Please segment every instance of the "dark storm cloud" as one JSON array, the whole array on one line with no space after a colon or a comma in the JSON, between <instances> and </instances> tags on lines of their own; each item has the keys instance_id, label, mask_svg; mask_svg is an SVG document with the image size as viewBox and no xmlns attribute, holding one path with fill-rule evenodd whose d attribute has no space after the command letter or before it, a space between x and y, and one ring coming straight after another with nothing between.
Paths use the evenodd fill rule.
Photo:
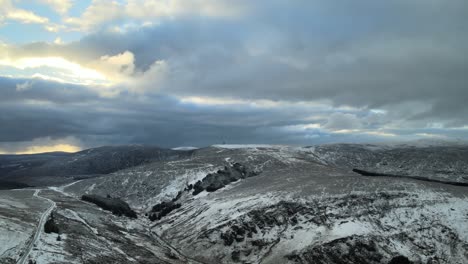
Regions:
<instances>
[{"instance_id":1,"label":"dark storm cloud","mask_svg":"<svg viewBox=\"0 0 468 264\"><path fill-rule=\"evenodd\" d=\"M146 96L132 95L104 98L82 86L42 81L32 80L33 84L29 89L17 91L14 84L25 82L23 79L0 78L0 86L7 87L4 99L0 105L0 122L3 126L0 130L0 142L23 142L41 138L59 139L73 137L85 147L110 144L142 143L158 145L167 147L187 144L199 146L224 142L268 142L272 140L288 142L285 133L267 129L259 132L260 129L285 126L303 123L308 114L301 108L273 108L260 108L242 104L229 106L203 105L180 101L176 98L165 95ZM9 148L14 149L15 145L9 144ZM49 92L55 96L46 96ZM21 94L21 99L15 93Z\"/></svg>"},{"instance_id":2,"label":"dark storm cloud","mask_svg":"<svg viewBox=\"0 0 468 264\"><path fill-rule=\"evenodd\" d=\"M122 33L101 32L87 37L69 46L70 50L84 50L91 54L117 54L128 50L135 54L137 68L144 71L156 60L164 60L169 64L168 80L160 86L149 87L173 94L186 95L227 96L245 99L301 100L330 99L337 105L367 106L373 108L390 107L403 101L420 101L434 106L426 115L443 118L449 115L467 122L466 114L455 110L462 108L468 95L466 70L468 66L468 38L466 34L468 22L468 4L464 1L415 1L366 1L337 3L326 1L300 1L287 3L280 1L261 1L250 4L250 12L238 19L191 17L173 20L164 20L156 26L141 28Z\"/></svg>"},{"instance_id":3,"label":"dark storm cloud","mask_svg":"<svg viewBox=\"0 0 468 264\"><path fill-rule=\"evenodd\" d=\"M40 102L49 102L67 104L67 103L84 102L92 100L100 100L100 98L90 89L84 86L69 84L46 81L41 79L26 79L8 78L0 77L0 84L1 90L0 103L30 100Z\"/></svg>"}]
</instances>

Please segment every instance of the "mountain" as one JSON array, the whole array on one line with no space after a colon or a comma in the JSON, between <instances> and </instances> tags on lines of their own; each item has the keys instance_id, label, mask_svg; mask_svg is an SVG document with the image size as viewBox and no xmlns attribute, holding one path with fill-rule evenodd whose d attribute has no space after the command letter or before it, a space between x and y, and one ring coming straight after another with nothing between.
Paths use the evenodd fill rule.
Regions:
<instances>
[{"instance_id":1,"label":"mountain","mask_svg":"<svg viewBox=\"0 0 468 264\"><path fill-rule=\"evenodd\" d=\"M0 249L0 261L15 263L15 256L22 255L42 263L346 263L468 263L468 208L467 187L451 184L467 182L468 146L463 144L431 145L391 144L331 144L307 147L259 145L220 145L197 149L186 150L118 170L100 177L85 178L60 186L50 186L35 192L28 190L0 191L0 199L4 205L0 210L0 234L6 238ZM28 251L26 246L35 239L26 235L13 237L13 230L22 230L19 234L31 234L38 217L42 215L51 207L52 217L46 214L58 229L57 233L41 233L35 244L36 250ZM117 214L100 208L94 204L81 200L82 197L95 197L99 200L116 203L122 208L131 208L137 218ZM352 170L374 172L362 175Z\"/></svg>"},{"instance_id":2,"label":"mountain","mask_svg":"<svg viewBox=\"0 0 468 264\"><path fill-rule=\"evenodd\" d=\"M158 160L169 160L181 157L189 156L190 152L177 151L153 147L134 145L129 146L111 146L95 148L82 151L75 153L52 153L28 155L0 155L0 179L29 184L37 186L65 182L74 179L83 178L111 173L123 169Z\"/></svg>"},{"instance_id":3,"label":"mountain","mask_svg":"<svg viewBox=\"0 0 468 264\"><path fill-rule=\"evenodd\" d=\"M349 169L354 168L377 173L407 176L423 176L431 179L444 180L458 182L468 182L468 145L464 144L457 144L441 145L440 143L434 144L420 144L422 141L417 141L416 144L377 145L365 144L338 144L324 145L308 148L323 162L330 165Z\"/></svg>"}]
</instances>

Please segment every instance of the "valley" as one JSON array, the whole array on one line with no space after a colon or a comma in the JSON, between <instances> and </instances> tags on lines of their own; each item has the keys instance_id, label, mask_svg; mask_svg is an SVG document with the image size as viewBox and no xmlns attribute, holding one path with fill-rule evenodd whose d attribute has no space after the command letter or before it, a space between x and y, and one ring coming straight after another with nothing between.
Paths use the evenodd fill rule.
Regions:
<instances>
[{"instance_id":1,"label":"valley","mask_svg":"<svg viewBox=\"0 0 468 264\"><path fill-rule=\"evenodd\" d=\"M170 159L154 160L97 177L69 180L60 185L52 184L41 187L0 191L1 237L4 245L0 252L0 263L325 263L466 263L468 259L468 201L466 185L468 146L389 146L346 144L334 144L309 147L220 145L199 149L182 150ZM114 213L82 199L84 195L120 200L136 212L136 218ZM58 227L58 233L47 233L42 230L46 217ZM380 176L364 176L352 170L374 172ZM432 181L409 177L415 175L424 176ZM445 184L440 181L452 181L460 184ZM387 177L397 173L406 177Z\"/></svg>"}]
</instances>

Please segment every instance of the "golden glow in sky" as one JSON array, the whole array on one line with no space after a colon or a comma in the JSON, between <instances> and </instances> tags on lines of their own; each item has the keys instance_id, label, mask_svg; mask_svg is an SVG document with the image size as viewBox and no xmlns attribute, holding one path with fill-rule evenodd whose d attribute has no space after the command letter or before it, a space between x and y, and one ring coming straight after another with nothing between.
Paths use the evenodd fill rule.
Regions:
<instances>
[{"instance_id":1,"label":"golden glow in sky","mask_svg":"<svg viewBox=\"0 0 468 264\"><path fill-rule=\"evenodd\" d=\"M63 82L79 84L108 84L112 82L98 71L67 60L61 57L29 57L17 59L0 58L0 65L5 66L12 67L20 70L31 69L49 68L56 74L52 77Z\"/></svg>"},{"instance_id":2,"label":"golden glow in sky","mask_svg":"<svg viewBox=\"0 0 468 264\"><path fill-rule=\"evenodd\" d=\"M22 151L21 151L14 153L9 153L3 152L0 148L0 154L33 154L51 152L67 152L71 153L80 151L81 149L80 147L68 144L56 144L58 145L40 146L31 146Z\"/></svg>"}]
</instances>

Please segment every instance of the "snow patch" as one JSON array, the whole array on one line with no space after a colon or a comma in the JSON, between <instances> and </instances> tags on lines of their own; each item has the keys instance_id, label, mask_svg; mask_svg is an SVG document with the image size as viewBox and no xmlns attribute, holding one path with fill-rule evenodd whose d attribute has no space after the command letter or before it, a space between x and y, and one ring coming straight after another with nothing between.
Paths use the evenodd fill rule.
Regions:
<instances>
[{"instance_id":1,"label":"snow patch","mask_svg":"<svg viewBox=\"0 0 468 264\"><path fill-rule=\"evenodd\" d=\"M236 144L228 145L230 144L226 144L222 145L213 145L212 147L228 149L235 149L254 148L277 148L282 146L276 145L258 144L242 144L234 145Z\"/></svg>"},{"instance_id":2,"label":"snow patch","mask_svg":"<svg viewBox=\"0 0 468 264\"><path fill-rule=\"evenodd\" d=\"M200 149L196 147L186 146L184 147L180 147L172 148L172 150L188 151L193 150Z\"/></svg>"},{"instance_id":3,"label":"snow patch","mask_svg":"<svg viewBox=\"0 0 468 264\"><path fill-rule=\"evenodd\" d=\"M71 219L75 220L82 223L94 233L94 234L98 235L99 233L97 229L93 227L92 227L82 218L76 212L69 209L65 209L63 212L65 217Z\"/></svg>"}]
</instances>

